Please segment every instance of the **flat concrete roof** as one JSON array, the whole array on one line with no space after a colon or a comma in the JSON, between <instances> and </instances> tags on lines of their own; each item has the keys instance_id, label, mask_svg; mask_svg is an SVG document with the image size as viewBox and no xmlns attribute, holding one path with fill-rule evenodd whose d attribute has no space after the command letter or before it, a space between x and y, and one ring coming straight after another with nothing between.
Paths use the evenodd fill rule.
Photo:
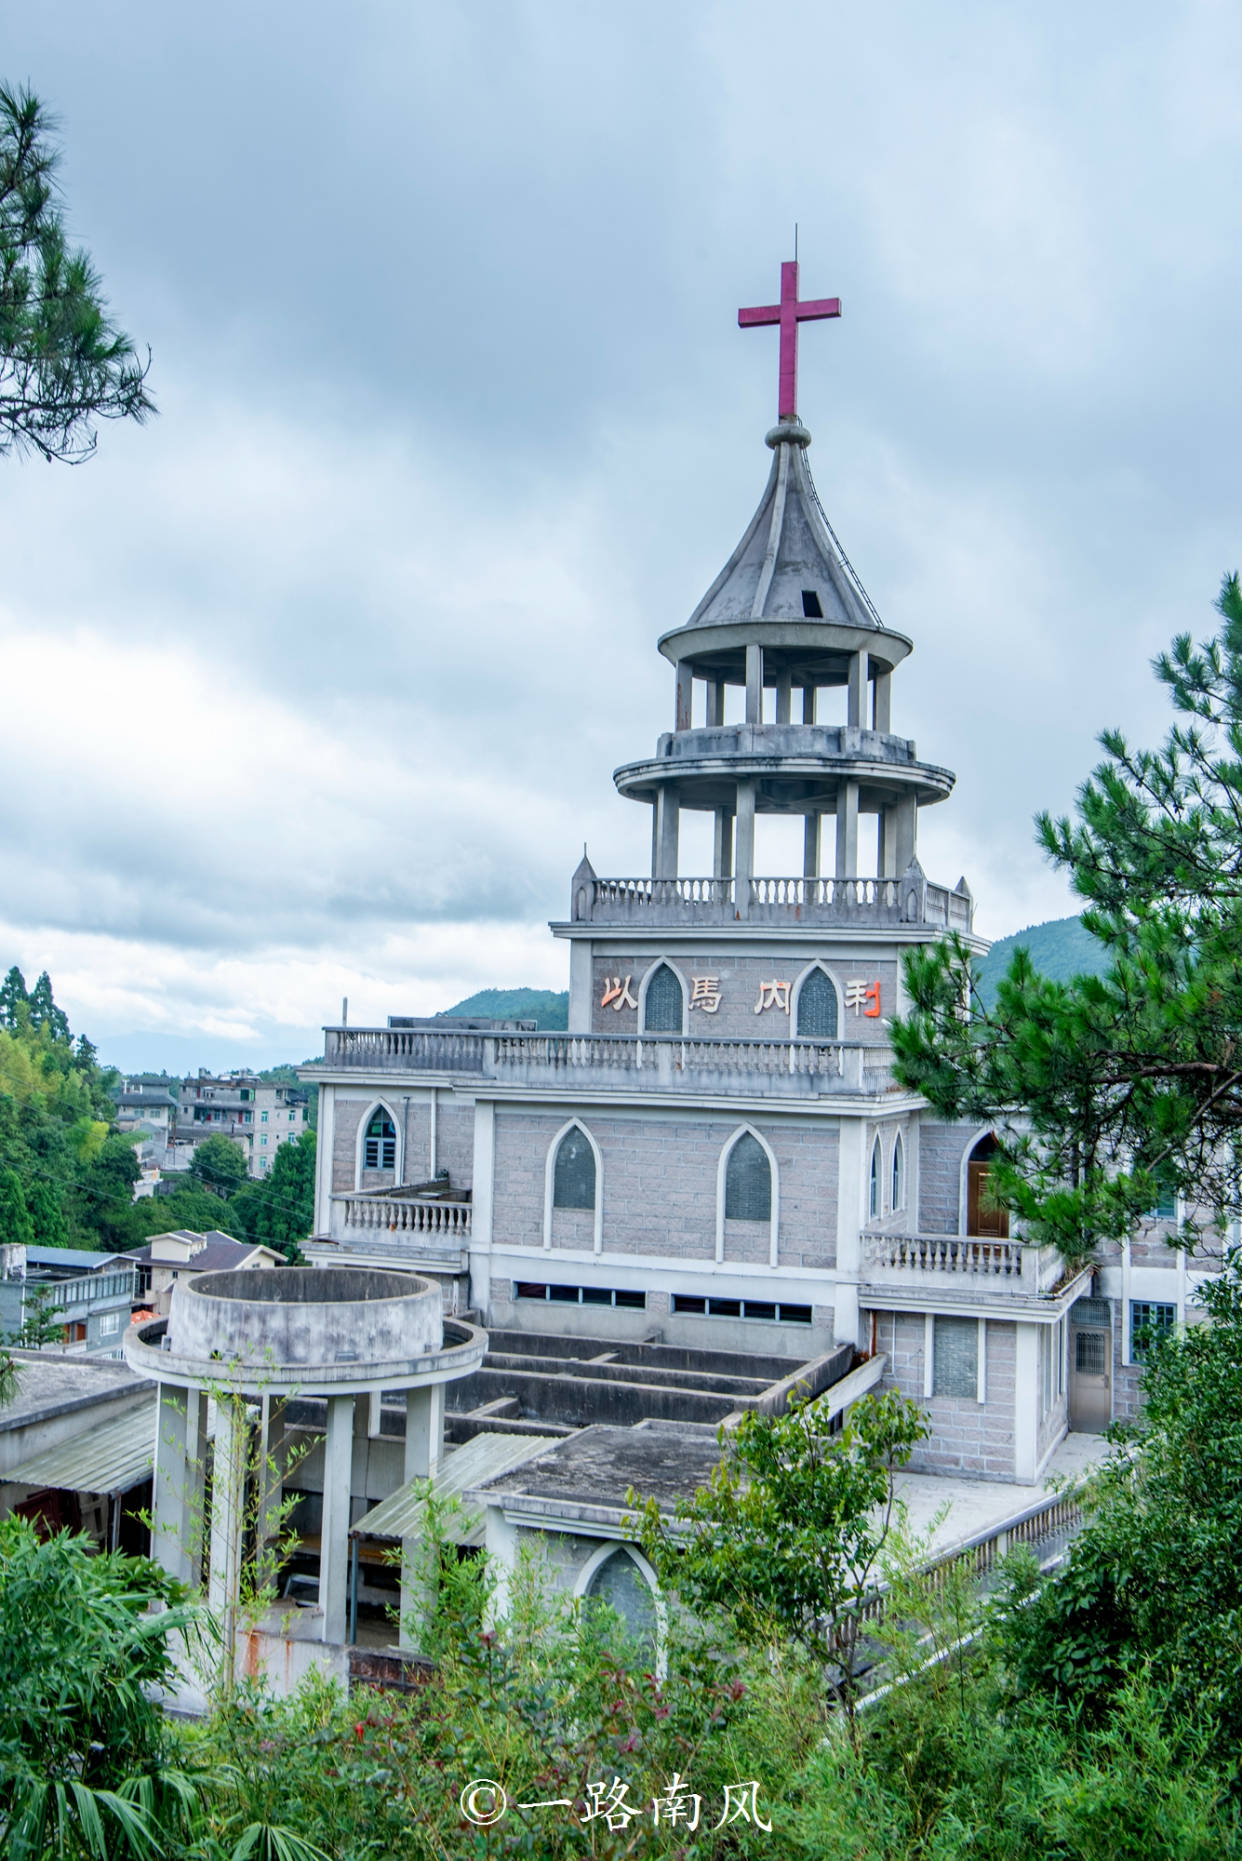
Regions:
<instances>
[{"instance_id":1,"label":"flat concrete roof","mask_svg":"<svg viewBox=\"0 0 1242 1861\"><path fill-rule=\"evenodd\" d=\"M136 1375L122 1362L73 1357L49 1353L17 1350L12 1353L18 1365L18 1386L14 1397L0 1408L0 1433L17 1429L74 1409L133 1395L151 1387L148 1379Z\"/></svg>"},{"instance_id":2,"label":"flat concrete roof","mask_svg":"<svg viewBox=\"0 0 1242 1861\"><path fill-rule=\"evenodd\" d=\"M678 1497L689 1497L706 1482L723 1454L714 1429L663 1424L655 1426L591 1425L477 1490L488 1503L509 1497L550 1501L569 1506L629 1511L626 1493L631 1486L641 1497L655 1497L662 1510L671 1511Z\"/></svg>"}]
</instances>

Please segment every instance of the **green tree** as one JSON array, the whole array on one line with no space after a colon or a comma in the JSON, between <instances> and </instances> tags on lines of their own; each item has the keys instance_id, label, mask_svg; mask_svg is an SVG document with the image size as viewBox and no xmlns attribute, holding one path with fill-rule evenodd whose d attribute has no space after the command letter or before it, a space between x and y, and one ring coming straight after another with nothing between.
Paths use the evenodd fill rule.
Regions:
<instances>
[{"instance_id":1,"label":"green tree","mask_svg":"<svg viewBox=\"0 0 1242 1861\"><path fill-rule=\"evenodd\" d=\"M52 140L53 121L30 91L0 86L0 454L15 450L76 463L91 455L96 445L95 419L130 418L142 422L155 410L146 386L147 365L140 363L132 343L109 317L98 277L85 250L69 250L55 180L60 155Z\"/></svg>"},{"instance_id":2,"label":"green tree","mask_svg":"<svg viewBox=\"0 0 1242 1861\"><path fill-rule=\"evenodd\" d=\"M58 1305L54 1288L48 1285L37 1285L32 1288L24 1303L21 1329L8 1341L23 1348L37 1350L63 1343L66 1333L64 1314Z\"/></svg>"},{"instance_id":3,"label":"green tree","mask_svg":"<svg viewBox=\"0 0 1242 1861\"><path fill-rule=\"evenodd\" d=\"M24 1195L36 1245L46 1247L67 1247L71 1245L69 1228L58 1189L53 1182L39 1175L28 1180L24 1188Z\"/></svg>"},{"instance_id":4,"label":"green tree","mask_svg":"<svg viewBox=\"0 0 1242 1861\"><path fill-rule=\"evenodd\" d=\"M853 1709L859 1602L874 1578L895 1517L893 1475L930 1431L919 1408L895 1392L862 1398L836 1433L813 1401L795 1402L782 1416L747 1411L735 1429L719 1431L723 1455L708 1484L677 1504L675 1523L667 1523L656 1500L648 1498L637 1513L642 1545L660 1579L694 1611L724 1611L744 1641L765 1645L782 1634L790 1637L832 1674L844 1703Z\"/></svg>"},{"instance_id":5,"label":"green tree","mask_svg":"<svg viewBox=\"0 0 1242 1861\"><path fill-rule=\"evenodd\" d=\"M0 1169L0 1243L30 1245L35 1245L35 1235L28 1209L21 1179L15 1169Z\"/></svg>"},{"instance_id":6,"label":"green tree","mask_svg":"<svg viewBox=\"0 0 1242 1861\"><path fill-rule=\"evenodd\" d=\"M301 1259L299 1243L309 1237L313 1227L316 1132L307 1129L300 1137L279 1147L270 1174L259 1183L248 1185L230 1201L228 1215L235 1231L274 1248L294 1264Z\"/></svg>"},{"instance_id":7,"label":"green tree","mask_svg":"<svg viewBox=\"0 0 1242 1861\"><path fill-rule=\"evenodd\" d=\"M1024 948L1017 951L989 1009L972 985L969 953L959 937L911 954L905 966L912 1011L893 1027L897 1077L945 1115L993 1121L1003 1142L991 1183L1034 1240L1054 1242L1069 1260L1085 1258L1101 1239L1123 1237L1156 1201L1159 1185L1174 1185L1204 1209L1214 1228L1242 1209L1242 969L1237 956L1242 939L1242 589L1236 575L1225 579L1217 605L1224 626L1197 650L1183 634L1153 664L1178 716L1160 749L1135 751L1116 730L1103 733L1106 758L1080 790L1075 821L1038 816L1039 841L1087 903L1081 922L1105 954L1103 973L1054 982L1036 972ZM1202 1233L1192 1225L1183 1237L1192 1247Z\"/></svg>"},{"instance_id":8,"label":"green tree","mask_svg":"<svg viewBox=\"0 0 1242 1861\"><path fill-rule=\"evenodd\" d=\"M0 1026L15 1031L24 1021L23 1011L28 1011L28 999L24 977L20 969L15 965L9 969L0 990Z\"/></svg>"},{"instance_id":9,"label":"green tree","mask_svg":"<svg viewBox=\"0 0 1242 1861\"><path fill-rule=\"evenodd\" d=\"M220 1134L209 1137L195 1149L188 1173L198 1184L221 1197L229 1196L247 1180L248 1170L245 1152L235 1141Z\"/></svg>"},{"instance_id":10,"label":"green tree","mask_svg":"<svg viewBox=\"0 0 1242 1861\"><path fill-rule=\"evenodd\" d=\"M43 970L28 997L28 1002L31 1026L37 1028L46 1028L53 1039L67 1041L71 1038L68 1018L55 1002L50 978L47 972Z\"/></svg>"}]
</instances>

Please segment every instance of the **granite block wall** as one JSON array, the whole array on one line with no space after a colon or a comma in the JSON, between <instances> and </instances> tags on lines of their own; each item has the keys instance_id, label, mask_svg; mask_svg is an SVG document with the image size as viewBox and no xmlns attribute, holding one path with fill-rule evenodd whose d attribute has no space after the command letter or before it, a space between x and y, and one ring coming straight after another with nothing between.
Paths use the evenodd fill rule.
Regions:
<instances>
[{"instance_id":1,"label":"granite block wall","mask_svg":"<svg viewBox=\"0 0 1242 1861\"><path fill-rule=\"evenodd\" d=\"M965 1126L922 1121L919 1134L919 1186L918 1231L927 1234L956 1234L959 1230L959 1214L962 1158L972 1134Z\"/></svg>"},{"instance_id":2,"label":"granite block wall","mask_svg":"<svg viewBox=\"0 0 1242 1861\"><path fill-rule=\"evenodd\" d=\"M784 1039L796 1026L794 987L814 959L806 954L743 955L707 947L688 953L670 951L667 959L682 978L688 1002L693 995L693 977L712 978L720 999L714 1011L692 1006L688 1011L687 1034L704 1039ZM839 997L838 1039L880 1044L887 1040L885 1021L894 1012L897 969L894 960L851 959L824 952L824 966L837 985ZM603 1004L603 996L617 978L630 977L630 995L639 1002L643 981L665 958L648 950L593 956L593 1032L634 1035L640 1026L637 1009ZM845 988L855 980L866 986L880 983L879 1016L873 1016L845 1006ZM756 1013L761 985L775 981L790 983L791 1013L770 1006Z\"/></svg>"},{"instance_id":3,"label":"granite block wall","mask_svg":"<svg viewBox=\"0 0 1242 1861\"><path fill-rule=\"evenodd\" d=\"M877 1347L890 1357L881 1387L897 1390L923 1407L933 1431L930 1439L919 1447L909 1463L911 1471L1011 1480L1015 1477L1014 1422L1016 1327L1012 1322L988 1320L986 1348L986 1401L981 1404L972 1397L923 1396L925 1325L923 1314L876 1312Z\"/></svg>"}]
</instances>

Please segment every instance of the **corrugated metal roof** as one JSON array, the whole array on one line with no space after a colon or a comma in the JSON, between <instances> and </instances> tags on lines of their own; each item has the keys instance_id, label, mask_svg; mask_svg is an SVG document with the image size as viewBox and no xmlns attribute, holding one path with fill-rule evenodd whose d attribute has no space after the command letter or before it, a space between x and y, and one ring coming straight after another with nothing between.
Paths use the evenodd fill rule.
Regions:
<instances>
[{"instance_id":1,"label":"corrugated metal roof","mask_svg":"<svg viewBox=\"0 0 1242 1861\"><path fill-rule=\"evenodd\" d=\"M6 1481L41 1488L98 1493L125 1492L149 1476L153 1467L156 1432L156 1406L154 1398L105 1423L19 1464L4 1475Z\"/></svg>"},{"instance_id":2,"label":"corrugated metal roof","mask_svg":"<svg viewBox=\"0 0 1242 1861\"><path fill-rule=\"evenodd\" d=\"M464 1445L447 1453L430 1483L438 1499L451 1499L514 1468L549 1448L548 1437L483 1432ZM397 1489L352 1526L350 1535L398 1539L416 1536L422 1531L423 1508L429 1482L423 1479L414 1479ZM462 1506L456 1517L446 1521L449 1540L458 1544L482 1545L484 1529L482 1508Z\"/></svg>"}]
</instances>

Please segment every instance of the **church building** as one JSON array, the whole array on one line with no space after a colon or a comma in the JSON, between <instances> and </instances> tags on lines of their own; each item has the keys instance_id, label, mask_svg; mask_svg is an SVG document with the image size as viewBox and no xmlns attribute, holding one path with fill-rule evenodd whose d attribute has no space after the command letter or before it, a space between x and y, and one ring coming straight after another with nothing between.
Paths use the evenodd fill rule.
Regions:
<instances>
[{"instance_id":1,"label":"church building","mask_svg":"<svg viewBox=\"0 0 1242 1861\"><path fill-rule=\"evenodd\" d=\"M1082 1351L1077 1335L1110 1323L1108 1301L1092 1297L1092 1269L1067 1273L1056 1250L1022 1244L987 1194L991 1133L944 1122L893 1079L888 1021L902 1010L903 954L953 930L981 953L968 884L928 878L918 858L921 811L949 801L955 776L901 733L900 675L913 641L879 616L822 508L810 471L811 435L797 413L798 323L839 314L839 300L799 301L797 262L782 266L781 303L739 313L740 323L780 326L779 419L766 436L767 484L740 541L689 617L657 640L670 669L669 724L651 751L614 771L619 794L651 811L650 873L603 877L585 857L570 880L567 914L550 928L568 947L569 1031L543 1034L526 1025L392 1016L385 1027L330 1026L313 1078L320 1095L315 1237L306 1250L316 1263L400 1267L437 1278L447 1310L505 1330L763 1353L801 1363L840 1344L885 1360L883 1383L925 1404L933 1432L915 1466L1016 1482L1035 1481L1069 1426L1100 1429L1112 1415L1113 1348ZM757 820L793 816L803 822L801 872L767 873L755 861ZM678 828L685 811L711 815L711 872L683 871Z\"/></svg>"}]
</instances>

